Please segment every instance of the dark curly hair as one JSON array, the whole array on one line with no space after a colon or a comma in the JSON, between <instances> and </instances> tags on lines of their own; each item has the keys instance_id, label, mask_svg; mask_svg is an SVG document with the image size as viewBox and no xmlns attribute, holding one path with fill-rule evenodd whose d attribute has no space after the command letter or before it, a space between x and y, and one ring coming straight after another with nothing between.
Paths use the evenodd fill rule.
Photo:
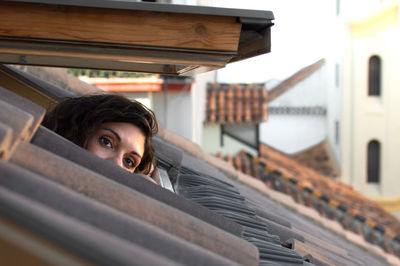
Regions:
<instances>
[{"instance_id":1,"label":"dark curly hair","mask_svg":"<svg viewBox=\"0 0 400 266\"><path fill-rule=\"evenodd\" d=\"M152 168L152 164L155 163L154 150L151 141L152 136L158 133L158 126L156 118L153 112L137 101L133 101L122 96L111 94L101 94L99 95L90 95L66 99L57 105L46 115L42 123L46 127L76 144L84 148L87 141L90 137L101 124L109 122L127 122L136 126L141 130L145 137L145 144L143 157L135 172L149 174Z\"/></svg>"}]
</instances>

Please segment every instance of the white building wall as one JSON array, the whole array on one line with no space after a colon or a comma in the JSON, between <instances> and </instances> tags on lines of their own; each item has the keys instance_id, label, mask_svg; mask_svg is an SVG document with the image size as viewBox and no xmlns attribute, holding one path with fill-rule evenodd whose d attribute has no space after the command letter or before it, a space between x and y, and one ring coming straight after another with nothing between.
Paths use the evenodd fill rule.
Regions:
<instances>
[{"instance_id":1,"label":"white building wall","mask_svg":"<svg viewBox=\"0 0 400 266\"><path fill-rule=\"evenodd\" d=\"M342 181L348 184L352 184L353 158L353 150L351 146L353 142L353 118L352 116L354 107L352 103L355 97L355 94L353 90L353 85L354 79L352 71L353 65L352 47L353 45L351 37L351 33L349 29L344 27L344 41L346 49L344 50L342 74L342 99L341 134L341 159L340 163L341 173L341 181ZM348 21L347 17L350 9L350 2L343 3L342 8L345 13L345 20Z\"/></svg>"},{"instance_id":2,"label":"white building wall","mask_svg":"<svg viewBox=\"0 0 400 266\"><path fill-rule=\"evenodd\" d=\"M193 124L192 115L192 107L191 92L189 91L173 92L170 91L166 92L156 92L152 94L153 110L157 117L159 123L166 129L191 141L192 135Z\"/></svg>"},{"instance_id":3,"label":"white building wall","mask_svg":"<svg viewBox=\"0 0 400 266\"><path fill-rule=\"evenodd\" d=\"M348 36L350 45L347 54L347 60L345 66L345 85L343 97L343 136L342 149L343 153L342 174L343 180L351 184L358 190L370 197L376 198L383 197L394 197L400 195L400 165L397 160L400 156L400 77L398 73L400 58L400 23L396 24L375 32L371 32L362 36ZM374 139L380 141L381 149L380 184L367 183L367 148L368 142ZM375 54L381 57L381 96L368 96L368 64L369 58ZM370 2L375 6L374 0Z\"/></svg>"},{"instance_id":4,"label":"white building wall","mask_svg":"<svg viewBox=\"0 0 400 266\"><path fill-rule=\"evenodd\" d=\"M324 0L308 0L304 1L290 0L281 0L267 1L251 0L244 2L240 0L198 0L194 4L195 0L174 0L173 3L180 4L191 4L250 9L267 10L273 11L276 18L275 24L272 28L272 49L271 53L228 65L226 68L217 71L216 78L212 78L212 81L231 83L239 83L266 82L271 79L278 79L283 80L303 67L323 58L327 59L324 67L328 69L324 80L319 81L325 93L324 106L329 109L325 123L326 128L322 131L321 119L317 118L309 123L305 122L310 132L314 131L316 138L306 144L313 145L322 140L321 135L328 137L338 161L340 158L339 145L335 145L336 133L336 121L340 125L340 88L335 88L335 66L338 61L337 57L342 48L337 41L337 31L335 27L336 19L336 1ZM204 121L204 113L206 84L203 77L196 76L196 80L192 98L193 110L193 123L192 140L201 145L202 138L202 121ZM283 121L279 125L291 125ZM293 23L293 21L301 21L301 23ZM327 104L327 97L331 101ZM298 147L305 147L299 143ZM290 150L297 150L293 146ZM313 101L316 96L311 96ZM311 136L309 132L307 137ZM315 124L316 128L312 128Z\"/></svg>"},{"instance_id":5,"label":"white building wall","mask_svg":"<svg viewBox=\"0 0 400 266\"><path fill-rule=\"evenodd\" d=\"M282 106L288 104L292 106L312 106L319 105L327 108L327 114L324 121L321 117L309 118L294 116L283 118L280 122L270 114L267 122L262 124L260 128L260 140L285 152L292 152L307 148L327 138L329 142L337 161L340 161L340 144L337 132L341 126L341 82L336 87L336 79L335 72L337 63L340 70L342 66L340 59L343 49L341 34L342 27L337 26L338 18L336 11L336 1L309 0L305 1L288 0L266 1L212 1L219 6L241 8L246 8L266 10L273 10L275 17L275 24L272 28L272 51L268 54L256 57L240 62L229 65L225 68L217 71L217 82L236 83L267 82L272 79L278 79L283 80L302 68L324 58L325 63L322 69L300 84L305 89L294 88L278 98ZM279 131L287 132L293 130L294 126L298 127L302 123L300 135L296 135L295 139L289 140L288 135L279 139ZM293 23L293 21L301 21L301 23ZM273 101L269 106L275 105Z\"/></svg>"},{"instance_id":6,"label":"white building wall","mask_svg":"<svg viewBox=\"0 0 400 266\"><path fill-rule=\"evenodd\" d=\"M216 72L212 70L212 72L203 73L196 76L196 82L193 84L191 92L191 99L193 112L192 113L192 119L193 123L192 127L193 129L192 133L191 140L201 146L203 141L203 124L205 120L205 116L206 110L205 111L206 103L207 83L215 82L215 78Z\"/></svg>"},{"instance_id":7,"label":"white building wall","mask_svg":"<svg viewBox=\"0 0 400 266\"><path fill-rule=\"evenodd\" d=\"M292 154L303 150L315 145L324 140L327 136L327 117L323 115L285 115L269 114L266 122L261 123L260 132L260 141L288 154ZM306 79L302 81L269 103L267 107L327 107L327 96L328 90L327 73L328 67L324 65Z\"/></svg>"},{"instance_id":8,"label":"white building wall","mask_svg":"<svg viewBox=\"0 0 400 266\"><path fill-rule=\"evenodd\" d=\"M288 154L293 154L306 149L319 143L326 139L326 117L322 116L285 115L269 115L269 119L267 123L262 123L260 129L262 133L261 136L261 142L269 145L278 150Z\"/></svg>"},{"instance_id":9,"label":"white building wall","mask_svg":"<svg viewBox=\"0 0 400 266\"><path fill-rule=\"evenodd\" d=\"M141 103L150 109L153 109L151 98L151 93L147 92L126 92L120 93L128 98L133 99Z\"/></svg>"},{"instance_id":10,"label":"white building wall","mask_svg":"<svg viewBox=\"0 0 400 266\"><path fill-rule=\"evenodd\" d=\"M386 139L387 139L382 160L386 161L386 172L382 174L383 182L382 187L383 195L390 197L396 195L396 196L400 195L400 165L399 161L400 155L400 79L399 71L400 65L400 53L399 49L400 45L400 25L398 24L394 32L389 33L394 40L387 43L388 50L386 53L389 57L385 57L387 62L384 64L386 76L383 89L387 88L386 94L388 109L387 107L386 122L387 134ZM400 11L399 13L399 19L400 17Z\"/></svg>"},{"instance_id":11,"label":"white building wall","mask_svg":"<svg viewBox=\"0 0 400 266\"><path fill-rule=\"evenodd\" d=\"M313 106L326 106L327 102L327 68L326 64L324 64L310 76L305 79L294 86L270 102L268 103L268 107L290 106L294 107Z\"/></svg>"},{"instance_id":12,"label":"white building wall","mask_svg":"<svg viewBox=\"0 0 400 266\"><path fill-rule=\"evenodd\" d=\"M223 138L223 146L221 150L221 153L224 155L230 154L231 155L235 155L240 152L243 151L247 151L245 152L249 153L254 156L258 156L258 151L246 145L241 143L234 139L226 135L224 135Z\"/></svg>"},{"instance_id":13,"label":"white building wall","mask_svg":"<svg viewBox=\"0 0 400 266\"><path fill-rule=\"evenodd\" d=\"M329 31L331 32L330 40L331 46L325 58L326 58L327 98L327 134L329 145L338 165L340 165L342 159L341 146L342 138L341 134L342 122L342 103L343 83L344 53L346 45L345 39L346 40L343 28L345 21L341 7L343 1L338 1L339 5L336 8L336 15L329 17L330 23ZM335 7L331 6L332 11Z\"/></svg>"},{"instance_id":14,"label":"white building wall","mask_svg":"<svg viewBox=\"0 0 400 266\"><path fill-rule=\"evenodd\" d=\"M340 130L342 126L341 115L341 106L342 80L341 82L342 77L340 74L343 67L342 61L337 59L339 57L334 56L331 58L327 58L327 78L328 82L326 83L327 87L327 95L326 93L327 101L326 106L327 110L326 119L326 130L329 145L338 165L341 160L341 154L340 145L341 141Z\"/></svg>"},{"instance_id":15,"label":"white building wall","mask_svg":"<svg viewBox=\"0 0 400 266\"><path fill-rule=\"evenodd\" d=\"M256 150L224 134L223 139L223 144L221 147L221 132L219 124L208 124L204 126L203 133L203 143L202 147L205 152L211 154L215 154L220 153L224 156L229 154L230 155L235 155L241 151L244 150L254 156L258 155Z\"/></svg>"},{"instance_id":16,"label":"white building wall","mask_svg":"<svg viewBox=\"0 0 400 266\"><path fill-rule=\"evenodd\" d=\"M220 142L221 132L220 128L218 124L211 124L209 125L204 127L203 132L202 146L203 150L207 153L214 154L220 152Z\"/></svg>"}]
</instances>

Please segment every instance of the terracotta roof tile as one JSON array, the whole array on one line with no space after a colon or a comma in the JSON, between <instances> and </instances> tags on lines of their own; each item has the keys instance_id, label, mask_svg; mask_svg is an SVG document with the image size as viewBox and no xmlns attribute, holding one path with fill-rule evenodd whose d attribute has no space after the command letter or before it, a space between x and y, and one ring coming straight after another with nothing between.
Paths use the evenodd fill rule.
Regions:
<instances>
[{"instance_id":1,"label":"terracotta roof tile","mask_svg":"<svg viewBox=\"0 0 400 266\"><path fill-rule=\"evenodd\" d=\"M312 206L318 211L320 215L328 218L341 224L344 229L350 230L362 236L368 241L381 247L387 252L393 252L393 245L397 244L395 236L400 235L400 222L386 211L356 191L351 187L337 180L329 178L307 167L302 165L294 159L262 143L261 148L261 158L255 158L245 152L241 152L235 155L233 161L233 166L238 170L248 175L250 175L264 182L267 186L285 193L291 195L296 202L307 206Z\"/></svg>"},{"instance_id":2,"label":"terracotta roof tile","mask_svg":"<svg viewBox=\"0 0 400 266\"><path fill-rule=\"evenodd\" d=\"M368 250L362 256L358 256L346 246L349 242L336 239L340 242L328 242L332 245L346 249L348 252L345 265L353 265L354 260L361 261L365 265L371 264L371 257L368 257L370 252L380 255L384 264L387 261L391 261L395 264L399 264L400 260L388 253L392 248L393 254L400 253L400 245L396 245L397 242L392 240L397 236L393 233L390 238L385 232L385 241L379 243L380 249L376 244L368 243L365 237L345 230L345 228L351 229L352 221L348 214L346 214L339 210L339 206L335 209L336 202L329 198L329 202L322 201L319 205L320 200L315 198L305 189L302 191L296 190L296 185L288 181L292 176L298 180L297 186L304 181L290 174L284 181L292 187L284 186L290 192L297 192L299 203L295 202L292 196L270 189L265 185L269 183L271 189L276 185L272 179L265 179L266 175L282 175L279 170L265 163L265 160L255 157L249 157L244 152L231 156L226 156L226 160L232 160L232 163L222 161L215 157L211 156L204 158L208 164L216 166L234 179L228 182L241 187L241 194L243 188L249 186L248 193L244 194L246 198L246 202L251 202L252 206L256 211L261 208L270 215L282 214L276 208L269 205L265 205L267 201L276 201L283 205L285 215L281 217L284 221L289 222L288 226L292 232L299 232L306 237L306 232L320 239L320 245L325 246L325 240L320 236L330 231L323 228L321 232L317 228L318 223L335 232L347 239L356 240L355 243ZM237 164L244 167L241 157L247 157L251 168L262 176L261 180L233 170L229 166ZM181 138L179 142L177 139L172 139L172 143L185 150L191 150L192 143L186 142ZM303 215L314 220L310 221L311 227L304 227L300 230L302 222L298 223L302 218ZM285 236L284 232L271 227L272 232L280 236L282 240ZM198 158L203 158L204 154L196 149L196 152L190 152ZM313 208L305 207L308 206L316 206L320 208L322 212L322 216ZM199 169L197 163L195 168L207 174L206 168ZM330 250L324 250L324 253L336 253ZM311 184L309 180L304 180L306 185ZM256 197L258 190L262 199ZM308 236L306 240L307 245L310 244ZM290 213L294 214L291 217L285 216ZM165 139L171 142L170 136ZM295 212L288 211L289 209L296 210ZM311 251L311 256L316 253ZM324 194L319 193L320 197ZM374 262L377 266L379 263Z\"/></svg>"},{"instance_id":3,"label":"terracotta roof tile","mask_svg":"<svg viewBox=\"0 0 400 266\"><path fill-rule=\"evenodd\" d=\"M224 123L259 122L267 120L267 107L266 103L267 99L267 92L262 84L226 84L213 83L208 84L206 100L206 122L215 123Z\"/></svg>"},{"instance_id":4,"label":"terracotta roof tile","mask_svg":"<svg viewBox=\"0 0 400 266\"><path fill-rule=\"evenodd\" d=\"M331 177L335 177L339 176L339 169L334 158L332 153L329 147L327 140L325 140L314 146L304 151L295 154L290 156L301 164L308 167L313 169L319 173L323 175Z\"/></svg>"},{"instance_id":5,"label":"terracotta roof tile","mask_svg":"<svg viewBox=\"0 0 400 266\"><path fill-rule=\"evenodd\" d=\"M228 89L226 95L227 120L228 123L233 123L234 121L234 113L235 109L234 102L234 91L231 85Z\"/></svg>"},{"instance_id":6,"label":"terracotta roof tile","mask_svg":"<svg viewBox=\"0 0 400 266\"><path fill-rule=\"evenodd\" d=\"M252 104L251 108L252 114L252 120L255 121L261 120L260 117L261 110L260 106L259 97L260 99L260 94L257 90L257 88L253 88L251 92L251 100ZM261 96L262 98L262 93Z\"/></svg>"},{"instance_id":7,"label":"terracotta roof tile","mask_svg":"<svg viewBox=\"0 0 400 266\"><path fill-rule=\"evenodd\" d=\"M218 115L218 121L221 121L219 122L224 123L225 121L225 92L223 90L219 90L217 94L218 94L217 99L218 97L218 106L219 108L217 109Z\"/></svg>"},{"instance_id":8,"label":"terracotta roof tile","mask_svg":"<svg viewBox=\"0 0 400 266\"><path fill-rule=\"evenodd\" d=\"M235 118L236 122L241 122L242 120L243 107L242 96L242 91L240 85L236 85L234 88L235 96L235 101L236 113Z\"/></svg>"},{"instance_id":9,"label":"terracotta roof tile","mask_svg":"<svg viewBox=\"0 0 400 266\"><path fill-rule=\"evenodd\" d=\"M216 121L217 116L216 115L217 110L216 93L216 89L214 89L214 85L210 85L207 90L207 120L212 121Z\"/></svg>"},{"instance_id":10,"label":"terracotta roof tile","mask_svg":"<svg viewBox=\"0 0 400 266\"><path fill-rule=\"evenodd\" d=\"M246 122L250 122L251 120L251 113L252 109L251 106L251 102L250 91L249 86L245 86L244 91L244 96L243 94L244 100L244 121Z\"/></svg>"}]
</instances>

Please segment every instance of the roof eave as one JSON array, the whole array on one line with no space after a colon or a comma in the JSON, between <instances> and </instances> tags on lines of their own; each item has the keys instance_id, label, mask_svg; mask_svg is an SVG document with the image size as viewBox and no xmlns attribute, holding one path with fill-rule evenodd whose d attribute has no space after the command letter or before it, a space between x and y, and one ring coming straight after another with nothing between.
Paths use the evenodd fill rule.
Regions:
<instances>
[{"instance_id":1,"label":"roof eave","mask_svg":"<svg viewBox=\"0 0 400 266\"><path fill-rule=\"evenodd\" d=\"M158 73L176 75L186 75L223 68L228 63L270 52L270 29L274 18L272 12L235 9L226 9L205 7L135 3L124 1L70 1L66 3L61 1L31 0L23 1L1 1L1 6L0 33L0 62L17 64L72 67Z\"/></svg>"}]
</instances>

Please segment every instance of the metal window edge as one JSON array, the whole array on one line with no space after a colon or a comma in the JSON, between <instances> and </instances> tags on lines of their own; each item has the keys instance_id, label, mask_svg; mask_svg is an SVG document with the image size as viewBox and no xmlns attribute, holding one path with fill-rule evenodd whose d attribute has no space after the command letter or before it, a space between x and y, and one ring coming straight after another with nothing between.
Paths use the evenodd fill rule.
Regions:
<instances>
[{"instance_id":1,"label":"metal window edge","mask_svg":"<svg viewBox=\"0 0 400 266\"><path fill-rule=\"evenodd\" d=\"M255 18L273 20L274 16L272 11L256 10L243 9L227 8L204 6L183 5L171 4L154 3L132 2L124 0L95 0L97 1L89 0L71 0L67 1L61 0L8 0L11 2L20 2L44 4L85 7L119 9L130 10L158 12L177 13L185 14L208 15L221 16L240 17Z\"/></svg>"}]
</instances>

